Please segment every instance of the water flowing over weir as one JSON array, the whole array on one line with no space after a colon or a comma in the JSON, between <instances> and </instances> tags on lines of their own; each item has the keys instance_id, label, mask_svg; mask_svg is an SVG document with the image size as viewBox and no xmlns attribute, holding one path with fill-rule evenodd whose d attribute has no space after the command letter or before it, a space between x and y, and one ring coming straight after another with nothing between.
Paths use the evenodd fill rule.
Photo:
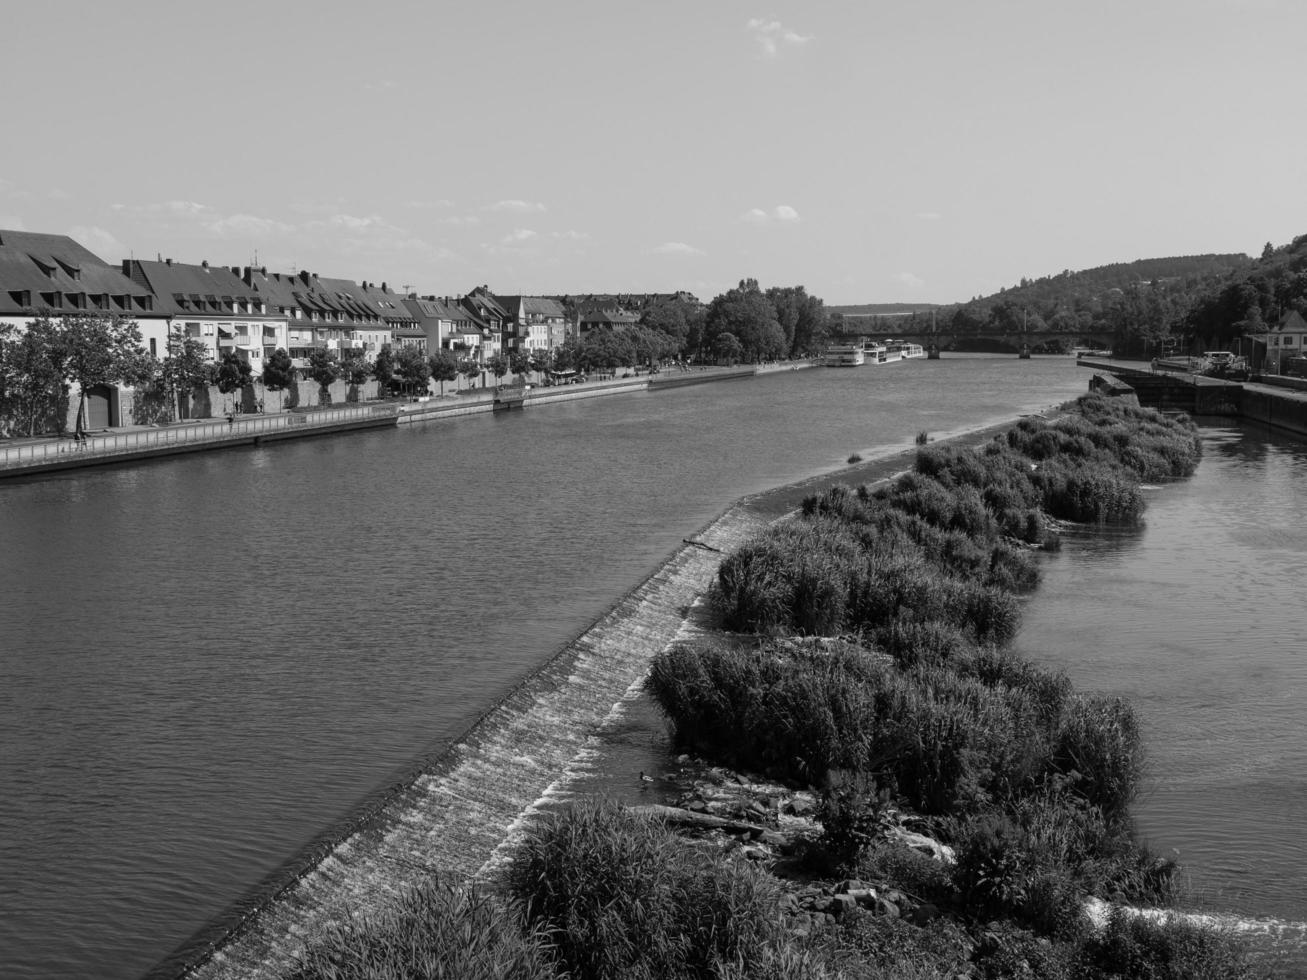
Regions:
<instances>
[{"instance_id":1,"label":"water flowing over weir","mask_svg":"<svg viewBox=\"0 0 1307 980\"><path fill-rule=\"evenodd\" d=\"M467 879L484 867L530 807L585 754L593 732L647 671L651 658L677 637L690 606L710 583L723 552L732 550L764 526L768 519L738 505L712 523L556 656L484 716L434 770L423 774L386 804L371 822L339 843L327 856L247 919L204 960L184 973L195 980L275 977L292 967L317 924L380 908L401 889L436 870Z\"/></svg>"}]
</instances>

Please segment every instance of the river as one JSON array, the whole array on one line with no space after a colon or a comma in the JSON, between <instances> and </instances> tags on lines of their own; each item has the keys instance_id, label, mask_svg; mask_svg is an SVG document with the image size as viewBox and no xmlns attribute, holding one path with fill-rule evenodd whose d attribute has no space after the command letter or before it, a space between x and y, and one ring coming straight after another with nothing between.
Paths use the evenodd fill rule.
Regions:
<instances>
[{"instance_id":1,"label":"river","mask_svg":"<svg viewBox=\"0 0 1307 980\"><path fill-rule=\"evenodd\" d=\"M1085 390L1089 375L1069 358L946 357L939 361L784 373L751 380L561 404L521 412L67 474L0 485L0 948L0 975L17 978L139 977L207 924L251 903L284 864L334 833L389 789L439 760L482 711L543 662L736 497L841 466L847 456L907 447L920 430L939 436L1052 405Z\"/></svg>"}]
</instances>

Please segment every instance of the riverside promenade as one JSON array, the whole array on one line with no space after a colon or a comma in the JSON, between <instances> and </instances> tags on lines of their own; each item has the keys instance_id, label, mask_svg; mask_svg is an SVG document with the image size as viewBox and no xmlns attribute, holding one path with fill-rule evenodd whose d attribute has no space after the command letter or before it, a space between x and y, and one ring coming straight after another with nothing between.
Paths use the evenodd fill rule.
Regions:
<instances>
[{"instance_id":1,"label":"riverside promenade","mask_svg":"<svg viewBox=\"0 0 1307 980\"><path fill-rule=\"evenodd\" d=\"M244 415L159 426L131 425L89 434L78 442L67 436L0 441L0 479L121 463L194 452L264 444L283 440L339 434L361 430L442 420L510 408L537 407L552 403L641 391L655 391L695 384L752 378L762 374L812 367L812 362L800 361L731 368L714 367L619 378L606 377L577 384L552 387L509 386L475 389L449 397L427 396L406 401L382 401L268 414Z\"/></svg>"}]
</instances>

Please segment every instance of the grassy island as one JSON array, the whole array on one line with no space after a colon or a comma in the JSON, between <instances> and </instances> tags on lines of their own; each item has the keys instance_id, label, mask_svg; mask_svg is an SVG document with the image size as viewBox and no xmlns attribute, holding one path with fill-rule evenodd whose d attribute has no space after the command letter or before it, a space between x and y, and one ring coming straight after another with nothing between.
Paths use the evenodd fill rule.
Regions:
<instances>
[{"instance_id":1,"label":"grassy island","mask_svg":"<svg viewBox=\"0 0 1307 980\"><path fill-rule=\"evenodd\" d=\"M1192 422L1089 395L1051 419L1027 418L976 450L926 445L911 471L884 487L834 487L806 499L801 510L723 560L708 598L721 630L708 639L674 645L655 658L646 689L668 718L677 747L740 785L767 779L770 787L721 816L705 806L653 816L597 800L546 817L521 846L501 888L493 893L431 884L385 915L342 927L308 950L300 977L630 978L848 978L894 980L929 978L1240 978L1258 975L1239 939L1166 912L1184 904L1174 863L1154 856L1133 837L1129 811L1143 771L1138 724L1130 703L1076 691L1064 675L1021 659L1006 647L1018 630L1022 598L1038 587L1038 549L1055 549L1063 522L1131 524L1143 514L1140 485L1187 477L1199 461L1200 443Z\"/></svg>"}]
</instances>

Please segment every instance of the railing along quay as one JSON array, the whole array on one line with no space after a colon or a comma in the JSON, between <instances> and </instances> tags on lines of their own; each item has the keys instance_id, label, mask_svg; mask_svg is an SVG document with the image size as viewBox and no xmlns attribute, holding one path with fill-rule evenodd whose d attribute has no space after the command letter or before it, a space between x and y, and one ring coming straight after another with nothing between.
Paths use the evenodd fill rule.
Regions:
<instances>
[{"instance_id":1,"label":"railing along quay","mask_svg":"<svg viewBox=\"0 0 1307 980\"><path fill-rule=\"evenodd\" d=\"M317 430L398 417L398 408L392 404L325 409L272 415L236 416L230 419L174 425L156 429L146 429L87 436L80 441L65 439L35 442L0 448L0 470L35 469L81 465L112 457L158 454L206 446L258 441L262 438L291 438Z\"/></svg>"}]
</instances>

